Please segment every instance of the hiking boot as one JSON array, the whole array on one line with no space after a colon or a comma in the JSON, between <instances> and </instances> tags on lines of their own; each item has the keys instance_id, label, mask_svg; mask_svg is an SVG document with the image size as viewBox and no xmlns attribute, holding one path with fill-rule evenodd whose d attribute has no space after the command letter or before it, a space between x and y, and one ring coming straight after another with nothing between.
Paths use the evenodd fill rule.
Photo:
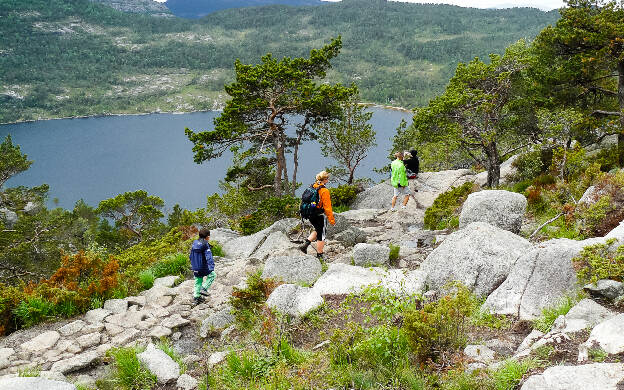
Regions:
<instances>
[{"instance_id":1,"label":"hiking boot","mask_svg":"<svg viewBox=\"0 0 624 390\"><path fill-rule=\"evenodd\" d=\"M201 288L200 293L203 296L209 296L208 291L207 289L203 288Z\"/></svg>"},{"instance_id":2,"label":"hiking boot","mask_svg":"<svg viewBox=\"0 0 624 390\"><path fill-rule=\"evenodd\" d=\"M299 246L299 249L305 254L307 253L307 249L311 242L310 241L306 239L305 243Z\"/></svg>"},{"instance_id":3,"label":"hiking boot","mask_svg":"<svg viewBox=\"0 0 624 390\"><path fill-rule=\"evenodd\" d=\"M323 253L317 253L317 258L319 261L323 261L324 260L323 257Z\"/></svg>"}]
</instances>

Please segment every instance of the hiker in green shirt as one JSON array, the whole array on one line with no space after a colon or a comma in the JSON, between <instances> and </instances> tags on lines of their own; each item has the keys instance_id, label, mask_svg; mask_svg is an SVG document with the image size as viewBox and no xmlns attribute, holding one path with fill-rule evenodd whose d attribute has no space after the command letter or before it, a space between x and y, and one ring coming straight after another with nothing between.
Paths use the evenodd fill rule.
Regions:
<instances>
[{"instance_id":1,"label":"hiker in green shirt","mask_svg":"<svg viewBox=\"0 0 624 390\"><path fill-rule=\"evenodd\" d=\"M409 199L410 191L409 191L407 175L405 166L403 162L403 152L400 151L395 154L396 159L391 164L392 175L391 176L391 183L394 188L394 195L392 199L392 206L391 211L396 211L395 207L397 198L401 193L405 196L402 204L401 209L405 209Z\"/></svg>"}]
</instances>

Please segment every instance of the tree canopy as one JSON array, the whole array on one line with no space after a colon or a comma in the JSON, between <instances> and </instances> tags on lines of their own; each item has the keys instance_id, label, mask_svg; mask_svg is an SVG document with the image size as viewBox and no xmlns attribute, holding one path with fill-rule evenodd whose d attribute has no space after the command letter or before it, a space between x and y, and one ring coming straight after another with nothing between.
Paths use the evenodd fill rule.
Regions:
<instances>
[{"instance_id":1,"label":"tree canopy","mask_svg":"<svg viewBox=\"0 0 624 390\"><path fill-rule=\"evenodd\" d=\"M341 38L337 37L329 44L320 49L311 50L309 58L293 58L285 57L280 60L275 59L270 53L262 57L260 64L253 65L243 64L240 60L235 61L236 81L225 86L225 90L231 98L226 104L222 114L214 120L214 130L195 133L187 127L186 134L193 143L194 160L198 163L218 157L228 149L251 146L252 156L270 149L275 155L275 173L273 187L276 195L293 191L296 185L296 169L293 174L293 184L289 184L286 154L290 146L295 149L293 158L296 168L298 147L314 123L335 117L340 114L340 104L356 92L355 87L346 87L339 84L318 84L326 75L327 70L331 67L330 60L337 56L341 47ZM287 127L291 123L297 128L295 137L287 135Z\"/></svg>"}]
</instances>

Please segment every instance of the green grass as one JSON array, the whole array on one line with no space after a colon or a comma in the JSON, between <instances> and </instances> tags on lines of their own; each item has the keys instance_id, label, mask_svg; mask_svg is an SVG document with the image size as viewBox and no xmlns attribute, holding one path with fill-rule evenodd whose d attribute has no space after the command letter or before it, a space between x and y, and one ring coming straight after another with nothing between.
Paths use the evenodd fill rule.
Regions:
<instances>
[{"instance_id":1,"label":"green grass","mask_svg":"<svg viewBox=\"0 0 624 390\"><path fill-rule=\"evenodd\" d=\"M491 374L491 376L494 381L494 388L497 390L515 390L525 374L530 370L539 366L540 365L538 361L534 359L525 359L520 362L512 359L505 360L507 361L502 362L498 369Z\"/></svg>"},{"instance_id":2,"label":"green grass","mask_svg":"<svg viewBox=\"0 0 624 390\"><path fill-rule=\"evenodd\" d=\"M19 369L18 372L18 376L21 377L39 377L40 375L40 369L37 367L26 367L28 368Z\"/></svg>"},{"instance_id":3,"label":"green grass","mask_svg":"<svg viewBox=\"0 0 624 390\"><path fill-rule=\"evenodd\" d=\"M111 380L114 384L114 389L133 390L151 390L156 383L156 377L146 369L141 366L137 356L141 349L128 347L112 348L107 354L113 358L113 365L114 369L112 375Z\"/></svg>"},{"instance_id":4,"label":"green grass","mask_svg":"<svg viewBox=\"0 0 624 390\"><path fill-rule=\"evenodd\" d=\"M578 302L578 299L567 296L563 298L555 305L551 307L545 308L542 311L542 315L538 318L533 321L533 327L545 333L549 332L554 322L560 315L564 315L568 313L571 308Z\"/></svg>"}]
</instances>

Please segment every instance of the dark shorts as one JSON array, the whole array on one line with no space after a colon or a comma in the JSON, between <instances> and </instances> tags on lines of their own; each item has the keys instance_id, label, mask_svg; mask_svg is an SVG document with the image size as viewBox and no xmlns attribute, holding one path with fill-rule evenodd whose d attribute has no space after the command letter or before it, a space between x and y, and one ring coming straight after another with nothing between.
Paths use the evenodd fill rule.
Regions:
<instances>
[{"instance_id":1,"label":"dark shorts","mask_svg":"<svg viewBox=\"0 0 624 390\"><path fill-rule=\"evenodd\" d=\"M319 214L321 215L316 215L309 218L309 220L313 226L317 234L317 241L323 241L325 238L326 234L325 230L326 226L326 220L324 214Z\"/></svg>"}]
</instances>

